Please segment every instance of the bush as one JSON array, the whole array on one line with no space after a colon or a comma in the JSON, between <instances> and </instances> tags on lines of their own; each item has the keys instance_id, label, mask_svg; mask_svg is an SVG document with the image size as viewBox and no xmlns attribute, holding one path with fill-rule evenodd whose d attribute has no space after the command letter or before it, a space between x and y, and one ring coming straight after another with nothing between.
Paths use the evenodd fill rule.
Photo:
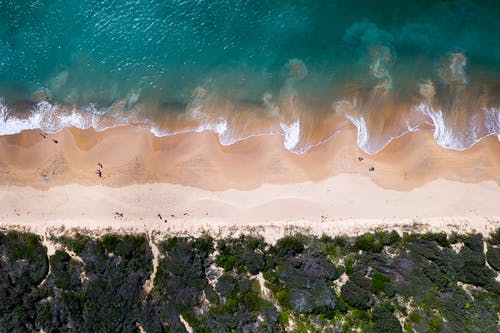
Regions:
<instances>
[{"instance_id":1,"label":"bush","mask_svg":"<svg viewBox=\"0 0 500 333\"><path fill-rule=\"evenodd\" d=\"M62 243L66 245L71 250L77 254L78 255L82 254L82 253L87 246L87 245L91 240L91 238L85 235L83 235L79 233L77 233L74 237L68 238L64 238L60 239Z\"/></svg>"},{"instance_id":2,"label":"bush","mask_svg":"<svg viewBox=\"0 0 500 333\"><path fill-rule=\"evenodd\" d=\"M498 247L488 246L488 250L486 254L486 258L488 262L489 265L498 272L500 272L500 247Z\"/></svg>"},{"instance_id":3,"label":"bush","mask_svg":"<svg viewBox=\"0 0 500 333\"><path fill-rule=\"evenodd\" d=\"M247 237L243 237L245 246L245 249L253 251L260 250L264 250L265 246L265 242L263 238L260 236L256 237L252 236L245 236Z\"/></svg>"},{"instance_id":4,"label":"bush","mask_svg":"<svg viewBox=\"0 0 500 333\"><path fill-rule=\"evenodd\" d=\"M369 292L359 287L351 281L349 281L341 287L341 295L343 300L350 306L354 308L362 310L366 310L370 308L373 304L373 298Z\"/></svg>"},{"instance_id":5,"label":"bush","mask_svg":"<svg viewBox=\"0 0 500 333\"><path fill-rule=\"evenodd\" d=\"M373 274L372 275L372 281L373 287L376 293L380 293L386 289L388 284L390 284L390 279L384 275L379 272L375 270Z\"/></svg>"},{"instance_id":6,"label":"bush","mask_svg":"<svg viewBox=\"0 0 500 333\"><path fill-rule=\"evenodd\" d=\"M213 239L210 235L206 234L203 234L202 236L196 239L194 243L194 247L199 254L205 257L207 257L211 252L212 254L214 244L213 243Z\"/></svg>"},{"instance_id":7,"label":"bush","mask_svg":"<svg viewBox=\"0 0 500 333\"><path fill-rule=\"evenodd\" d=\"M421 317L420 313L416 311L412 311L408 316L408 318L411 322L415 323L419 323L421 321Z\"/></svg>"},{"instance_id":8,"label":"bush","mask_svg":"<svg viewBox=\"0 0 500 333\"><path fill-rule=\"evenodd\" d=\"M70 256L64 251L56 250L55 254L51 256L49 260L51 268L51 277L54 281L55 286L60 289L65 290L77 289L80 285L80 281L79 276L72 276L71 272L72 266L76 264L72 261Z\"/></svg>"},{"instance_id":9,"label":"bush","mask_svg":"<svg viewBox=\"0 0 500 333\"><path fill-rule=\"evenodd\" d=\"M471 247L463 247L460 252L461 259L463 260L463 265L459 273L459 277L458 277L460 281L478 286L485 287L493 282L494 278L494 272L488 269L485 265L485 257L483 252L476 252L469 248ZM476 251L479 247L475 246Z\"/></svg>"},{"instance_id":10,"label":"bush","mask_svg":"<svg viewBox=\"0 0 500 333\"><path fill-rule=\"evenodd\" d=\"M37 292L37 288L40 283L46 276L48 272L48 262L46 254L46 248L42 246L39 237L34 234L10 231L5 234L0 231L0 331L5 332L17 331L20 332L27 331L29 327L33 327L35 323L34 298Z\"/></svg>"},{"instance_id":11,"label":"bush","mask_svg":"<svg viewBox=\"0 0 500 333\"><path fill-rule=\"evenodd\" d=\"M430 232L428 233L423 234L419 237L423 240L430 241L434 241L443 247L448 247L451 245L450 244L447 238L447 234L443 232L439 233L432 233Z\"/></svg>"},{"instance_id":12,"label":"bush","mask_svg":"<svg viewBox=\"0 0 500 333\"><path fill-rule=\"evenodd\" d=\"M402 329L398 319L393 314L394 309L391 304L386 303L382 303L374 306L371 316L371 320L373 325L374 332L387 333L402 333Z\"/></svg>"},{"instance_id":13,"label":"bush","mask_svg":"<svg viewBox=\"0 0 500 333\"><path fill-rule=\"evenodd\" d=\"M404 329L420 332L496 332L498 324L500 284L495 281L496 273L487 267L486 259L492 268L498 267L498 246L489 242L486 257L482 251L482 235L456 235L466 243L458 254L444 245L445 239L441 234L405 234L403 243L395 233L378 232L350 238L288 236L269 248L261 238L243 236L238 238L220 240L216 243L220 253L215 262L226 268L213 287L207 282L218 275L212 275L210 254L213 250L213 240L207 235L197 238L172 236L159 244L158 267L152 291L145 296L143 287L152 270L152 254L145 236L104 235L100 240L81 235L60 238L59 242L66 247L78 250L81 262L62 249L49 258L51 273L47 276L47 255L37 236L12 232L6 234L0 233L0 331L13 332L35 331L56 332L135 331L137 321L149 332L184 332L185 328L179 318L180 314L196 332L280 332L286 329L289 320L294 322L296 330L316 330L380 332L402 332L394 310L407 317ZM345 270L350 279L342 286L340 298L334 293L333 282L341 272L330 261L344 258ZM263 299L258 281L250 275L263 272L267 287L275 294L273 303ZM391 256L373 251L373 245L390 247ZM456 281L475 285L466 292ZM354 245L356 241L367 249L360 254ZM283 309L279 315L274 305L276 301ZM410 296L412 309L404 307Z\"/></svg>"},{"instance_id":14,"label":"bush","mask_svg":"<svg viewBox=\"0 0 500 333\"><path fill-rule=\"evenodd\" d=\"M219 253L216 259L216 263L226 271L236 270L236 272L241 273L247 271L254 275L256 275L264 269L266 264L265 258L261 251L260 247L264 247L261 239L252 237L243 237L243 236L237 239L219 240L217 247Z\"/></svg>"},{"instance_id":15,"label":"bush","mask_svg":"<svg viewBox=\"0 0 500 333\"><path fill-rule=\"evenodd\" d=\"M484 249L483 237L482 234L476 234L464 240L464 245L473 251L477 253L483 253Z\"/></svg>"},{"instance_id":16,"label":"bush","mask_svg":"<svg viewBox=\"0 0 500 333\"><path fill-rule=\"evenodd\" d=\"M401 236L394 230L388 233L386 232L383 233L382 237L382 241L384 245L398 245L401 240Z\"/></svg>"},{"instance_id":17,"label":"bush","mask_svg":"<svg viewBox=\"0 0 500 333\"><path fill-rule=\"evenodd\" d=\"M440 257L441 252L438 247L436 242L435 241L421 240L410 244L409 247L411 253L419 255L425 258L433 261L437 261Z\"/></svg>"},{"instance_id":18,"label":"bush","mask_svg":"<svg viewBox=\"0 0 500 333\"><path fill-rule=\"evenodd\" d=\"M221 296L226 298L230 297L233 293L235 289L236 285L236 283L235 279L231 276L227 274L222 274L217 281L216 290Z\"/></svg>"},{"instance_id":19,"label":"bush","mask_svg":"<svg viewBox=\"0 0 500 333\"><path fill-rule=\"evenodd\" d=\"M492 232L487 240L487 242L491 245L500 245L500 227L493 232Z\"/></svg>"},{"instance_id":20,"label":"bush","mask_svg":"<svg viewBox=\"0 0 500 333\"><path fill-rule=\"evenodd\" d=\"M280 255L295 255L303 252L304 248L304 240L302 236L298 235L297 236L287 235L278 240L274 248L274 252Z\"/></svg>"},{"instance_id":21,"label":"bush","mask_svg":"<svg viewBox=\"0 0 500 333\"><path fill-rule=\"evenodd\" d=\"M353 272L353 266L354 262L353 258L349 256L350 257L346 257L344 263L345 268L345 272L347 275L351 275Z\"/></svg>"},{"instance_id":22,"label":"bush","mask_svg":"<svg viewBox=\"0 0 500 333\"><path fill-rule=\"evenodd\" d=\"M378 253L382 250L384 245L382 241L379 237L375 237L375 235L371 233L366 233L362 235L357 237L354 243L354 250L356 251L360 250L369 252Z\"/></svg>"},{"instance_id":23,"label":"bush","mask_svg":"<svg viewBox=\"0 0 500 333\"><path fill-rule=\"evenodd\" d=\"M314 310L313 302L313 298L310 292L304 289L294 289L288 294L287 301L293 311L297 313L310 313Z\"/></svg>"}]
</instances>

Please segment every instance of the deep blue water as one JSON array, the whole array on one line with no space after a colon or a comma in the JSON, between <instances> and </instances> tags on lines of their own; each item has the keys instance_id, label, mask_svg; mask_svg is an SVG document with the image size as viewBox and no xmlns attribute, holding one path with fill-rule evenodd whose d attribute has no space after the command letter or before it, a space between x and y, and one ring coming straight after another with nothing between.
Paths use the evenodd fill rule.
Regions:
<instances>
[{"instance_id":1,"label":"deep blue water","mask_svg":"<svg viewBox=\"0 0 500 333\"><path fill-rule=\"evenodd\" d=\"M22 99L37 102L43 99L66 105L66 111L57 110L60 114L69 113L70 105L86 112L109 113L110 106L122 101L122 110L112 107L114 114L128 111L136 105L149 105L151 110L140 109L152 119L151 112L180 112L193 103L193 93L199 86L208 92L206 99L221 96L235 103L243 102L266 107L262 96L270 94L276 104L282 104L288 95L294 94L311 106L300 111L314 113L317 106L336 104L351 89L370 91L381 84L393 96L407 100L419 95L419 84L428 81L437 87L440 108L457 109L457 98L473 112L477 111L468 101L486 93L488 100L476 108L498 108L498 82L500 78L500 2L463 0L435 1L275 1L237 0L202 1L140 1L69 1L65 0L39 1L0 0L0 93L10 111L4 111L3 118L14 117L12 109L21 112L16 106ZM438 88L460 84L469 92L458 92L454 89ZM493 123L493 128L473 135L496 134L497 129ZM356 117L364 117L368 111L356 110ZM489 91L473 88L486 84ZM239 112L235 106L230 112Z\"/></svg>"}]
</instances>

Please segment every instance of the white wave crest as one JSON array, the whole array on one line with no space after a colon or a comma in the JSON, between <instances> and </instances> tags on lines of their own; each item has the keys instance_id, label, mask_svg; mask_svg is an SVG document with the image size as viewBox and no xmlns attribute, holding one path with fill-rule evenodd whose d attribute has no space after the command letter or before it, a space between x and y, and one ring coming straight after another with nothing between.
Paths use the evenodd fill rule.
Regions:
<instances>
[{"instance_id":1,"label":"white wave crest","mask_svg":"<svg viewBox=\"0 0 500 333\"><path fill-rule=\"evenodd\" d=\"M367 147L367 146L369 139L368 130L365 119L361 116L359 117L355 117L352 115L345 113L345 117L351 121L353 125L357 128L357 145L362 148L363 147Z\"/></svg>"},{"instance_id":2,"label":"white wave crest","mask_svg":"<svg viewBox=\"0 0 500 333\"><path fill-rule=\"evenodd\" d=\"M436 110L427 104L422 103L417 106L417 110L430 117L434 128L434 140L441 146L448 149L459 150L464 150L473 146L487 136L500 134L500 108L490 108L484 107L481 109L484 115L476 114L473 115L467 124L463 124L463 127L455 124L453 125L447 123L445 116L442 110ZM481 116L484 116L484 122L481 122Z\"/></svg>"},{"instance_id":3,"label":"white wave crest","mask_svg":"<svg viewBox=\"0 0 500 333\"><path fill-rule=\"evenodd\" d=\"M76 127L82 129L93 128L98 131L103 131L109 128L133 124L140 126L158 137L174 135L182 133L211 131L217 134L220 143L227 146L254 136L273 135L281 135L283 139L283 146L288 150L296 154L300 154L311 148L329 140L336 135L337 131L320 142L312 143L302 142L303 130L301 122L297 117L292 117L288 120L282 119L278 126L273 126L253 132L245 132L241 130L239 123L230 117L227 119L221 115L211 115L204 112L202 106L195 107L191 111L190 118L197 120L196 126L175 130L169 130L161 128L152 120L134 118L130 113L126 116L121 112L114 113L107 110L98 110L93 105L79 109L74 106L63 106L43 101L36 104L24 114L18 115L0 97L0 135L9 135L18 133L24 130L40 129L49 132L56 132L67 127ZM429 117L429 124L434 126L434 140L441 146L448 149L459 150L467 149L485 137L492 135L497 136L500 142L500 107L484 107L478 112L469 118L467 123L458 125L447 121L446 115L442 110L433 108L431 104L422 102L413 109ZM344 116L357 128L357 145L364 151L370 154L377 154L393 140L407 133L420 130L418 123L406 121L398 131L385 138L380 138L371 132L366 120L363 116L352 112L345 112ZM349 103L345 102L335 104L335 112L345 111L354 108L355 102Z\"/></svg>"},{"instance_id":4,"label":"white wave crest","mask_svg":"<svg viewBox=\"0 0 500 333\"><path fill-rule=\"evenodd\" d=\"M284 147L288 150L292 151L299 144L300 140L300 135L301 131L300 126L300 121L298 120L288 124L284 123L280 123L280 126L282 130L282 134L284 137Z\"/></svg>"},{"instance_id":5,"label":"white wave crest","mask_svg":"<svg viewBox=\"0 0 500 333\"><path fill-rule=\"evenodd\" d=\"M42 119L41 114L37 113L32 113L28 118L22 119L15 117L11 116L11 112L8 106L5 104L3 98L0 102L0 135L9 135L18 133L24 130L29 129L39 128Z\"/></svg>"},{"instance_id":6,"label":"white wave crest","mask_svg":"<svg viewBox=\"0 0 500 333\"><path fill-rule=\"evenodd\" d=\"M74 127L82 129L93 128L98 131L103 131L112 127L122 126L130 123L130 119L120 117L111 115L104 117L105 112L96 110L94 106L90 105L84 108L79 109L74 106L63 106L56 104L52 104L47 101L42 101L36 104L27 112L26 116L19 116L13 112L3 99L0 99L0 135L11 135L27 130L40 129L47 132L56 132L67 127Z\"/></svg>"}]
</instances>

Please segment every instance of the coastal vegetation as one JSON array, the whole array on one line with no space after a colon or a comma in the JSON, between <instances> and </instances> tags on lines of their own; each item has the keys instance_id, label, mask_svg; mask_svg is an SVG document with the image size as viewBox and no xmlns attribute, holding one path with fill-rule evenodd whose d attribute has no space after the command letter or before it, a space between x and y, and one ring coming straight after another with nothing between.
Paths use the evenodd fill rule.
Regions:
<instances>
[{"instance_id":1,"label":"coastal vegetation","mask_svg":"<svg viewBox=\"0 0 500 333\"><path fill-rule=\"evenodd\" d=\"M477 234L405 233L378 231L353 237L324 235L320 237L298 234L285 236L272 245L259 236L243 235L237 238L215 239L208 235L197 237L168 237L156 242L159 256L153 260L152 242L147 235L126 235L108 234L97 237L81 234L49 237L56 250L49 256L42 237L29 233L14 231L0 231L0 332L7 332L189 332L428 332L499 332L500 294L500 228L490 235Z\"/></svg>"}]
</instances>

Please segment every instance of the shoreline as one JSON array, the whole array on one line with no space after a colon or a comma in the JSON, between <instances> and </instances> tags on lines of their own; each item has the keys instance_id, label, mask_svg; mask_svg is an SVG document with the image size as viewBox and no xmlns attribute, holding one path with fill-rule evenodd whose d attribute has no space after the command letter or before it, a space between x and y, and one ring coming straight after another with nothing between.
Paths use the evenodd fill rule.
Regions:
<instances>
[{"instance_id":1,"label":"shoreline","mask_svg":"<svg viewBox=\"0 0 500 333\"><path fill-rule=\"evenodd\" d=\"M431 128L409 133L390 142L384 150L374 155L367 154L356 145L357 132L354 126L347 127L330 140L299 155L289 152L283 145L281 135L269 135L252 137L228 146L220 145L216 133L210 132L178 134L174 136L158 137L137 126L124 126L97 133L94 129L83 130L72 127L56 133L48 133L44 139L40 130L32 130L9 136L0 136L0 185L28 186L45 190L51 187L74 183L87 186L100 185L111 187L121 187L133 184L169 183L215 191L221 191L229 189L252 190L267 184L295 184L310 181L317 182L342 174L356 174L368 177L381 188L407 191L420 187L433 180L444 179L470 183L492 180L500 186L500 142L491 135L465 151L448 150L441 147L433 140ZM102 178L97 176L98 163L102 164ZM367 171L371 167L375 168L374 172Z\"/></svg>"}]
</instances>

